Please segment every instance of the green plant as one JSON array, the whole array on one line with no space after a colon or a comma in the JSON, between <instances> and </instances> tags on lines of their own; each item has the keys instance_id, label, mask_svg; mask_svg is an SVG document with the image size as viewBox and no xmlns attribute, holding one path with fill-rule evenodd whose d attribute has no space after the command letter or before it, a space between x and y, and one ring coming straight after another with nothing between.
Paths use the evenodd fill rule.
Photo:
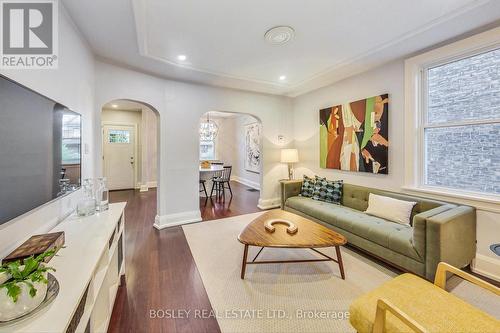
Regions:
<instances>
[{"instance_id":1,"label":"green plant","mask_svg":"<svg viewBox=\"0 0 500 333\"><path fill-rule=\"evenodd\" d=\"M55 254L55 250L48 250L36 257L32 256L24 259L22 266L20 261L10 262L0 266L0 273L5 273L9 275L10 279L0 285L0 288L7 288L7 295L11 297L14 302L17 302L18 298L21 293L21 289L18 284L21 283L25 283L29 288L29 293L31 297L36 297L37 289L35 288L33 283L40 282L47 284L48 281L45 277L45 273L49 271L56 271L52 267L48 267L42 264L43 260L47 257L53 256Z\"/></svg>"}]
</instances>

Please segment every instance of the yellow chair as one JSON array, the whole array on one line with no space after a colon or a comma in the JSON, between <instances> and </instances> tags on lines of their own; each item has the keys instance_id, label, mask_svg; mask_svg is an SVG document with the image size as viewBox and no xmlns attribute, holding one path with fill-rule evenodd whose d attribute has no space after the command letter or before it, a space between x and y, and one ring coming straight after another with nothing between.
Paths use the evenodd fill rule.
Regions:
<instances>
[{"instance_id":1,"label":"yellow chair","mask_svg":"<svg viewBox=\"0 0 500 333\"><path fill-rule=\"evenodd\" d=\"M494 286L448 264L441 262L437 268L434 284L412 274L403 274L355 300L350 307L350 323L360 333L405 332L468 333L476 332L481 333L500 333L500 321L449 293L445 289L447 273L453 273L468 281L486 289L500 296L500 288ZM498 310L500 312L500 297Z\"/></svg>"}]
</instances>

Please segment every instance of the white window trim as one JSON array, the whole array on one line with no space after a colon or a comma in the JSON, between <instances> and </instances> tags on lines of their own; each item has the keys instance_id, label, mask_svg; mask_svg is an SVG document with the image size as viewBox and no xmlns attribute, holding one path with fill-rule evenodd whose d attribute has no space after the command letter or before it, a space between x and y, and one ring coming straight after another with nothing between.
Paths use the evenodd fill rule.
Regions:
<instances>
[{"instance_id":1,"label":"white window trim","mask_svg":"<svg viewBox=\"0 0 500 333\"><path fill-rule=\"evenodd\" d=\"M460 191L453 189L424 185L424 123L424 114L426 99L426 82L423 78L427 68L451 62L466 57L500 47L500 27L499 27L421 54L405 60L405 155L404 164L405 168L403 190L414 192L419 192L452 198L462 199L471 204L478 203L474 206L485 206L484 208L495 209L489 205L498 205L500 201L500 196L466 191ZM470 123L480 123L483 121L474 121Z\"/></svg>"}]
</instances>

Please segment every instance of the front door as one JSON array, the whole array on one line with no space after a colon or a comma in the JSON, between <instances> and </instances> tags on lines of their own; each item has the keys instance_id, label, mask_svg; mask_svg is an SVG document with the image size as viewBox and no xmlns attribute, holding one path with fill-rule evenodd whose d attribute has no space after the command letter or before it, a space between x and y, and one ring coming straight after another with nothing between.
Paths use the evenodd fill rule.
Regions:
<instances>
[{"instance_id":1,"label":"front door","mask_svg":"<svg viewBox=\"0 0 500 333\"><path fill-rule=\"evenodd\" d=\"M103 160L104 174L107 180L109 190L131 189L135 188L135 130L134 126L123 125L119 126L113 125L103 125Z\"/></svg>"}]
</instances>

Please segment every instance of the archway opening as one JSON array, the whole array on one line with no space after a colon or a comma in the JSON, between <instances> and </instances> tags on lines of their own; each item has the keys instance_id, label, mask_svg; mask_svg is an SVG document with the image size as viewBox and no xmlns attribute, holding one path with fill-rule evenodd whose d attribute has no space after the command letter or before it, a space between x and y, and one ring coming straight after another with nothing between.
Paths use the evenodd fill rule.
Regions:
<instances>
[{"instance_id":1,"label":"archway opening","mask_svg":"<svg viewBox=\"0 0 500 333\"><path fill-rule=\"evenodd\" d=\"M200 144L199 148L200 170L199 178L200 190L200 209L203 220L209 220L223 217L239 215L259 211L258 203L262 186L263 172L263 142L262 123L258 118L250 114L231 112L210 111L200 116Z\"/></svg>"},{"instance_id":2,"label":"archway opening","mask_svg":"<svg viewBox=\"0 0 500 333\"><path fill-rule=\"evenodd\" d=\"M107 180L107 185L110 191L124 191L123 195L134 192L156 199L158 208L159 198L160 140L160 121L158 111L146 103L127 99L117 99L104 104L101 109L101 132L102 136L101 147L101 173Z\"/></svg>"}]
</instances>

